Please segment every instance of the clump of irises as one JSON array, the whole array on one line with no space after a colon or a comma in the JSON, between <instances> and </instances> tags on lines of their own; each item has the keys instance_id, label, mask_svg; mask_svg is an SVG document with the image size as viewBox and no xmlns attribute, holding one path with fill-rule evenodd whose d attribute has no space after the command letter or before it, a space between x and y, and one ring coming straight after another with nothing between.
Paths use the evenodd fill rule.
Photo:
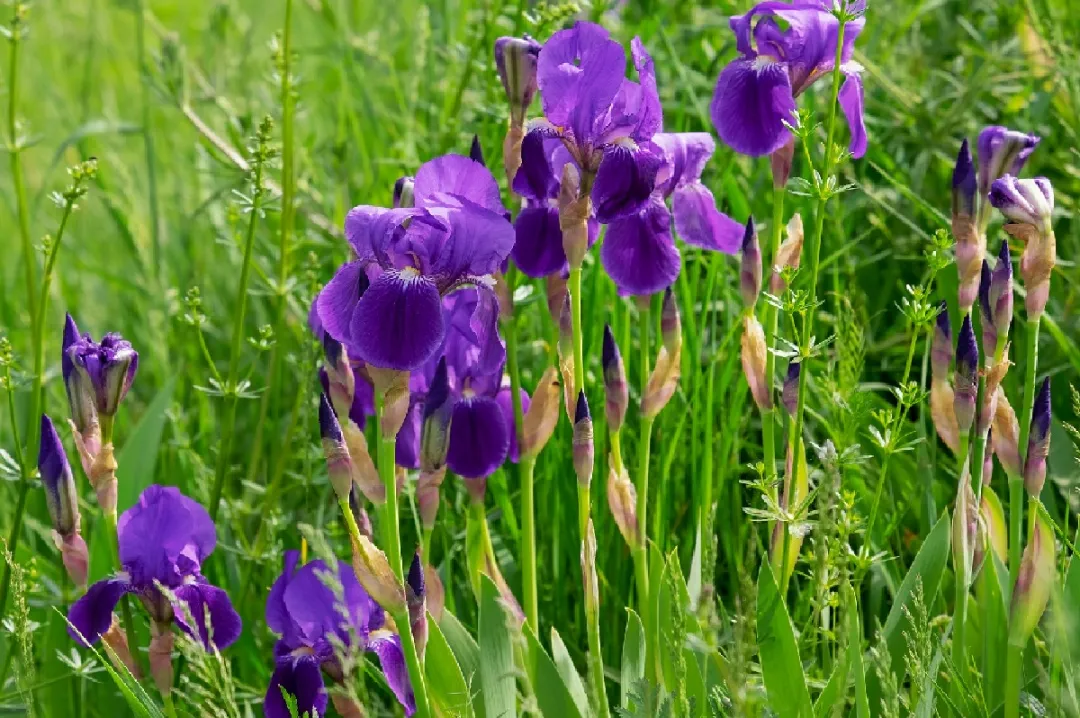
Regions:
<instances>
[{"instance_id":1,"label":"clump of irises","mask_svg":"<svg viewBox=\"0 0 1080 718\"><path fill-rule=\"evenodd\" d=\"M764 507L746 511L769 522L761 577L784 604L802 554L812 495L808 446L829 458L831 444L817 445L807 419L808 384L827 350L814 334L825 220L844 161L862 158L869 147L855 43L865 25L865 2L763 2L729 21L737 56L719 72L709 113L721 142L736 153L770 161L773 210L768 222L726 215L705 180L717 145L709 132L665 132L656 67L640 37L625 47L598 24L580 21L541 42L528 36L498 38L492 59L507 100L507 129L501 150L506 196L475 137L469 153L436 155L386 189L388 205L358 204L343 221L348 256L311 303L308 321L322 358L317 370L319 436L329 482L349 541L348 560L288 549L265 601L265 626L276 636L263 705L265 716L324 715L331 703L342 716L365 715L355 687L371 658L401 710L424 717L446 714L447 697L430 690L426 662L431 626L445 615L443 579L430 561L446 481L460 479L468 502L465 547L469 586L479 601L487 581L495 586L516 644L513 659L527 681L537 668L519 649L540 632L533 474L559 424L566 415L576 484L589 708L597 716L611 715L600 638L599 547L592 506L592 482L600 459L608 509L634 564L634 601L642 630L641 672L652 687L669 679L672 639L659 628L672 593L654 549L666 527L648 512L661 487L650 486L654 422L677 394L687 359L676 283L685 269L680 248L728 255L742 305L737 324L741 367L761 424L760 485ZM1008 572L1007 656L983 655L984 681L1003 680L1005 715L1019 715L1022 655L1046 608L1055 576L1055 537L1042 505L1052 424L1050 379L1037 380L1037 341L1056 260L1053 189L1046 178L1018 178L1040 140L1036 136L996 126L982 130L974 151L964 139L953 170L952 222L958 293L923 309L930 372L929 411L939 439L955 455L958 479L949 535L956 591L950 648L959 677L968 678L968 596L999 562ZM149 619L148 673L171 711L176 628L209 654L224 650L240 638L242 624L229 596L202 571L218 541L210 513L175 487L151 485L120 514L113 430L116 414L137 373L139 354L115 332L96 342L66 317L61 368L69 403L71 438L116 547L114 571L88 587L89 551L83 536L77 486L59 429L42 414L38 465L60 561L81 595L67 611L71 634L82 646L104 641L113 660L139 679L144 673L130 608L140 606ZM638 382L628 377L623 352L632 335L605 324L599 356L586 354L582 288L585 270L602 271L637 320ZM515 289L542 279L558 344L529 392L519 369ZM509 462L521 484L520 593L506 580L492 541L487 504L488 481ZM1018 415L1005 390L1015 313L1012 238L1022 250L1018 266L1024 292L1023 396ZM796 165L812 177L813 222L784 209ZM873 563L874 524L887 471L887 453L858 558ZM828 85L826 122L819 125L799 100L813 85ZM402 497L414 498L417 545L402 545ZM994 455L1008 478L1008 512L993 489ZM996 253L987 251L994 209L1007 221ZM622 432L636 421L636 457L623 456ZM700 531L712 527L711 483L698 517ZM606 427L609 455L596 457L597 427ZM849 140L837 143L838 110L847 122ZM982 632L997 630L983 600ZM819 128L825 133L824 156L815 162ZM530 117L538 93L541 112Z\"/></svg>"}]
</instances>

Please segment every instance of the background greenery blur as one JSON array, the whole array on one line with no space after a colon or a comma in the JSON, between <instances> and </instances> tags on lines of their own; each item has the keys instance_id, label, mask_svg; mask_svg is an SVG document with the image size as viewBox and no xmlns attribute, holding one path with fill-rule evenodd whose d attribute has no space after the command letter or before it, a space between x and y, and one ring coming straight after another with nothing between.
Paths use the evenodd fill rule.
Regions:
<instances>
[{"instance_id":1,"label":"background greenery blur","mask_svg":"<svg viewBox=\"0 0 1080 718\"><path fill-rule=\"evenodd\" d=\"M192 318L202 313L208 352L221 370L226 365L246 218L242 211L246 177L237 165L263 115L281 115L281 42L285 0L38 0L32 4L19 72L18 118L33 146L22 152L34 242L56 229L59 213L49 195L67 185L66 166L95 155L100 169L61 246L47 323L46 410L58 419L67 415L59 358L63 311L70 311L85 331L120 331L140 352L139 375L117 421L127 503L149 482L174 484L205 502L212 483L223 403L214 393ZM506 109L491 57L496 36L527 32L543 40L573 16L573 8L496 0L292 0L296 132L293 140L299 207L281 282L280 201L273 201L259 225L242 369L252 397L240 403L216 553L210 565L246 620L244 636L229 652L240 701L260 699L272 667L272 639L261 617L265 591L280 569L281 549L298 546L303 522L346 547L317 445L315 350L304 325L310 298L347 254L344 242L330 233L353 204L388 204L394 180L437 154L466 151L475 132L498 178ZM1062 499L1077 502L1074 447L1060 423L1077 419L1068 388L1080 369L1076 201L1080 194L1080 18L1068 0L871 2L856 58L863 64L870 151L844 169L855 189L833 204L824 239L825 327L837 336L827 371L816 372L809 405L815 439L859 448L860 461L844 468L843 485L865 516L880 460L867 431L873 410L892 403L909 339L897 302L925 273L923 254L934 231L948 228L950 174L959 141L987 124L1004 124L1044 138L1024 173L1049 176L1056 190L1058 257L1038 367L1053 377L1056 418L1045 501L1067 533L1076 521ZM765 530L742 511L760 498L743 486L760 454L758 417L747 397L738 359L737 262L682 249L687 263L678 291L690 343L682 390L656 426L653 467L663 487L653 510L672 528L666 542L689 566L703 474L711 464L718 495L715 589L722 651L738 652L738 623L730 620L743 577L757 566ZM655 58L667 131L712 131L707 112L716 75L735 50L726 17L747 10L748 3L641 0L616 9L585 8L623 40L639 34ZM43 495L35 486L16 559L25 568L38 710L44 715L113 715L113 688L74 654L60 614L74 597L50 541ZM909 432L930 438L895 459L880 525L893 550L865 585L865 626L882 619L920 541L955 494L956 466L936 445L928 418L912 412ZM579 664L585 648L568 425L564 422L537 467L542 635L556 625ZM11 175L0 172L0 332L11 339L20 368L29 366L31 346ZM603 487L593 491L599 542L605 660L617 668L633 565L608 513ZM603 321L613 321L636 380L634 310L593 262L586 268L585 334L593 406L601 406L599 359ZM770 216L768 163L741 158L721 145L703 178L736 219ZM476 615L464 572L464 490L448 480L432 555L448 588L448 605L469 625ZM515 469L509 465L489 482L489 511L502 568L512 586L518 587ZM532 387L549 361L552 331L539 286L519 292L524 384ZM22 711L9 668L21 648L5 620L0 704ZM13 521L18 471L0 454L0 525L7 536ZM955 272L949 268L939 277L936 298L955 298ZM11 84L6 44L0 58L4 110ZM93 537L90 493L82 476L85 536ZM710 297L704 271L714 261L721 274ZM12 447L12 426L0 418L0 447ZM803 591L795 616L806 615L813 591ZM19 411L25 413L26 386L16 386ZM284 300L286 320L274 330L277 306ZM1003 237L995 219L990 248ZM1017 372L1005 384L1018 397Z\"/></svg>"}]
</instances>

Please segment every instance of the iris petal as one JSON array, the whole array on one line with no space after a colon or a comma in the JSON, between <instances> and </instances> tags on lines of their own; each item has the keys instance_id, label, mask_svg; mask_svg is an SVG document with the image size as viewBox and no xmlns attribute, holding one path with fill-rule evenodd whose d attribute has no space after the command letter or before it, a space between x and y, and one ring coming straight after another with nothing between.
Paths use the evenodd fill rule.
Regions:
<instances>
[{"instance_id":1,"label":"iris petal","mask_svg":"<svg viewBox=\"0 0 1080 718\"><path fill-rule=\"evenodd\" d=\"M414 400L411 403L404 422L396 437L395 462L398 466L409 469L418 469L420 445L422 413L422 404Z\"/></svg>"},{"instance_id":2,"label":"iris petal","mask_svg":"<svg viewBox=\"0 0 1080 718\"><path fill-rule=\"evenodd\" d=\"M328 699L318 661L312 656L285 656L279 659L266 693L264 705L264 715L268 718L288 718L292 715L282 694L283 690L295 698L298 715L325 715Z\"/></svg>"},{"instance_id":3,"label":"iris petal","mask_svg":"<svg viewBox=\"0 0 1080 718\"><path fill-rule=\"evenodd\" d=\"M336 340L348 344L349 328L353 313L360 298L368 286L369 282L362 261L355 261L344 264L319 294L314 304L319 326Z\"/></svg>"},{"instance_id":4,"label":"iris petal","mask_svg":"<svg viewBox=\"0 0 1080 718\"><path fill-rule=\"evenodd\" d=\"M121 562L131 575L132 582L137 586L152 585L155 579L169 586L175 586L180 578L196 574L203 560L213 551L216 544L216 534L214 525L206 511L200 504L180 493L177 488L152 485L144 490L136 504L123 513L118 522L119 548Z\"/></svg>"},{"instance_id":5,"label":"iris petal","mask_svg":"<svg viewBox=\"0 0 1080 718\"><path fill-rule=\"evenodd\" d=\"M516 241L512 254L514 260L519 269L529 277L542 278L561 270L567 262L563 246L558 209L550 206L531 206L523 209L515 222Z\"/></svg>"},{"instance_id":6,"label":"iris petal","mask_svg":"<svg viewBox=\"0 0 1080 718\"><path fill-rule=\"evenodd\" d=\"M175 620L182 630L201 641L203 647L210 651L211 643L219 649L224 649L236 641L242 629L242 621L224 590L206 583L195 583L182 585L174 591L179 601L187 606L195 625L189 625L182 611L175 607Z\"/></svg>"},{"instance_id":7,"label":"iris petal","mask_svg":"<svg viewBox=\"0 0 1080 718\"><path fill-rule=\"evenodd\" d=\"M405 710L406 715L410 716L414 714L416 709L414 696L410 683L399 636L390 634L373 637L368 649L375 652L379 659L382 671L392 691Z\"/></svg>"},{"instance_id":8,"label":"iris petal","mask_svg":"<svg viewBox=\"0 0 1080 718\"><path fill-rule=\"evenodd\" d=\"M597 220L605 225L616 219L636 213L648 202L654 188L657 175L663 160L658 154L642 147L631 148L623 145L616 145L607 147L596 175L591 195L595 208Z\"/></svg>"},{"instance_id":9,"label":"iris petal","mask_svg":"<svg viewBox=\"0 0 1080 718\"><path fill-rule=\"evenodd\" d=\"M92 584L84 595L73 604L68 614L68 621L75 630L69 627L69 633L81 644L88 645L97 641L103 633L108 631L112 623L114 609L122 596L133 589L127 581L119 579L106 579ZM79 639L76 629L85 641Z\"/></svg>"},{"instance_id":10,"label":"iris petal","mask_svg":"<svg viewBox=\"0 0 1080 718\"><path fill-rule=\"evenodd\" d=\"M662 290L671 285L677 277L680 269L680 256L670 232L670 215L664 203L658 198L654 198L648 205L637 214L617 220L610 225L601 248L601 260L605 269L616 285L620 295L649 295Z\"/></svg>"},{"instance_id":11,"label":"iris petal","mask_svg":"<svg viewBox=\"0 0 1080 718\"><path fill-rule=\"evenodd\" d=\"M739 250L744 233L743 225L717 210L715 200L710 190L701 183L691 183L679 187L674 191L672 209L676 231L682 240L689 244L703 248L728 254L734 254Z\"/></svg>"},{"instance_id":12,"label":"iris petal","mask_svg":"<svg viewBox=\"0 0 1080 718\"><path fill-rule=\"evenodd\" d=\"M493 398L475 396L458 401L452 415L447 465L455 473L466 478L484 478L494 472L506 459L509 449L510 438L504 414L498 403Z\"/></svg>"},{"instance_id":13,"label":"iris petal","mask_svg":"<svg viewBox=\"0 0 1080 718\"><path fill-rule=\"evenodd\" d=\"M438 350L444 335L441 300L435 284L425 277L389 271L383 274L370 285L357 304L349 325L350 347L355 349L362 360L377 367L399 370L412 370L422 365Z\"/></svg>"},{"instance_id":14,"label":"iris petal","mask_svg":"<svg viewBox=\"0 0 1080 718\"><path fill-rule=\"evenodd\" d=\"M503 215L507 212L502 204L499 187L492 173L481 164L468 157L457 154L447 154L435 158L421 165L415 174L414 201L416 206L422 208L445 204L446 195L465 199L497 214Z\"/></svg>"},{"instance_id":15,"label":"iris petal","mask_svg":"<svg viewBox=\"0 0 1080 718\"><path fill-rule=\"evenodd\" d=\"M523 197L538 200L553 198L557 196L560 178L555 175L551 162L551 154L547 143L554 141L561 145L561 141L551 139L545 129L534 129L528 133L522 141L521 152L521 165L513 180L513 191Z\"/></svg>"},{"instance_id":16,"label":"iris petal","mask_svg":"<svg viewBox=\"0 0 1080 718\"><path fill-rule=\"evenodd\" d=\"M786 68L778 63L760 63L753 60L741 59L729 63L720 74L710 109L712 118L721 140L738 152L752 156L769 155L786 144L791 135L784 122L796 122L796 105L792 92L792 86Z\"/></svg>"},{"instance_id":17,"label":"iris petal","mask_svg":"<svg viewBox=\"0 0 1080 718\"><path fill-rule=\"evenodd\" d=\"M503 413L509 436L509 459L516 464L519 458L519 453L512 400L512 392L510 386L504 386L498 392L496 399ZM530 400L528 393L523 389L519 389L523 414L528 411Z\"/></svg>"},{"instance_id":18,"label":"iris petal","mask_svg":"<svg viewBox=\"0 0 1080 718\"><path fill-rule=\"evenodd\" d=\"M391 263L388 253L403 230L403 225L408 218L421 214L420 210L409 208L388 209L369 205L360 205L350 210L345 219L345 235L360 261L376 261L384 267Z\"/></svg>"},{"instance_id":19,"label":"iris petal","mask_svg":"<svg viewBox=\"0 0 1080 718\"><path fill-rule=\"evenodd\" d=\"M863 109L864 105L863 89L860 75L856 72L847 73L846 78L838 93L839 104L845 116L851 132L851 140L849 146L849 150L854 158L861 158L865 154L867 147L867 135L865 126Z\"/></svg>"},{"instance_id":20,"label":"iris petal","mask_svg":"<svg viewBox=\"0 0 1080 718\"><path fill-rule=\"evenodd\" d=\"M285 636L286 642L292 643L288 635L295 625L290 616L284 601L284 593L294 573L299 562L300 554L295 550L287 550L284 556L284 565L282 573L275 581L268 593L265 614L267 625L276 634Z\"/></svg>"}]
</instances>

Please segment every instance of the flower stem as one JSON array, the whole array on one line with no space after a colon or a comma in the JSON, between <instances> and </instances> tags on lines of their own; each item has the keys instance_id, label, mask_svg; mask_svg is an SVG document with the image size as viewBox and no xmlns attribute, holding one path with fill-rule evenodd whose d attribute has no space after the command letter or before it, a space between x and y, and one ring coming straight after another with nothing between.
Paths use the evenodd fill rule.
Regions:
<instances>
[{"instance_id":1,"label":"flower stem","mask_svg":"<svg viewBox=\"0 0 1080 718\"><path fill-rule=\"evenodd\" d=\"M582 299L581 295L582 275L582 269L578 267L570 270L568 289L571 299L574 366L574 384L572 396L576 399L577 395L584 387L583 333L582 322Z\"/></svg>"},{"instance_id":2,"label":"flower stem","mask_svg":"<svg viewBox=\"0 0 1080 718\"><path fill-rule=\"evenodd\" d=\"M1007 662L1004 707L1005 718L1018 718L1020 714L1021 660L1021 650L1009 643L1007 654Z\"/></svg>"},{"instance_id":3,"label":"flower stem","mask_svg":"<svg viewBox=\"0 0 1080 718\"><path fill-rule=\"evenodd\" d=\"M399 528L399 518L395 455L396 436L384 436L380 429L377 444L377 467L386 492L386 501L382 509L382 519L380 527L382 543L386 550L389 563L399 585L404 586L404 576ZM410 622L407 612L396 612L393 616L399 632L417 707L416 715L425 718L431 714L429 706L423 666L418 655L410 628ZM343 512L347 517L350 532L355 531L354 540L358 541L359 531L346 498L341 503ZM384 405L382 396L376 391L376 426L381 428Z\"/></svg>"},{"instance_id":4,"label":"flower stem","mask_svg":"<svg viewBox=\"0 0 1080 718\"><path fill-rule=\"evenodd\" d=\"M803 330L800 345L800 355L804 364L799 378L797 408L792 434L793 457L797 457L802 439L806 393L809 371L806 361L810 352L817 298L823 228L829 196L825 192L824 184L830 180L833 172L833 140L836 126L837 100L841 78L842 52L846 27L845 22L839 22L827 125L824 164L819 195L815 212L814 232L809 238L809 309L804 317ZM804 142L804 151L809 158L809 149Z\"/></svg>"},{"instance_id":5,"label":"flower stem","mask_svg":"<svg viewBox=\"0 0 1080 718\"><path fill-rule=\"evenodd\" d=\"M1038 341L1041 319L1041 315L1027 319L1026 333L1023 404L1019 418L1019 428L1018 449L1021 469L1025 463L1034 401L1038 356ZM1010 505L1009 556L1010 585L1015 585L1019 572L1022 547L1021 543L1023 512L1023 476L1009 476Z\"/></svg>"},{"instance_id":6,"label":"flower stem","mask_svg":"<svg viewBox=\"0 0 1080 718\"><path fill-rule=\"evenodd\" d=\"M776 486L777 474L775 459L775 407L761 412L763 449L766 481L771 486ZM765 318L765 339L767 350L765 372L765 385L771 395L774 386L775 364L775 356L773 352L779 321L779 310L770 303L766 303L764 308ZM771 261L775 271L776 262L779 252L781 241L785 197L786 191L784 187L774 188L773 195L773 213L770 237Z\"/></svg>"},{"instance_id":7,"label":"flower stem","mask_svg":"<svg viewBox=\"0 0 1080 718\"><path fill-rule=\"evenodd\" d=\"M229 404L225 416L209 507L210 520L216 520L226 476L239 399L237 387L241 350L244 331L244 324L252 262L256 224L261 211L263 191L262 181L264 162L260 154L253 163L253 186L250 210L237 296L237 305L231 342L228 380L224 388Z\"/></svg>"},{"instance_id":8,"label":"flower stem","mask_svg":"<svg viewBox=\"0 0 1080 718\"><path fill-rule=\"evenodd\" d=\"M8 149L10 167L14 188L20 237L22 247L27 299L27 310L32 325L35 321L37 314L37 298L35 294L37 264L30 234L29 213L26 197L25 183L21 163L21 154L22 148L17 120L19 67L20 51L23 35L21 13L25 12L23 3L17 1L14 5L14 14L9 42L8 105L7 109ZM35 417L31 415L29 419L30 426L34 423Z\"/></svg>"},{"instance_id":9,"label":"flower stem","mask_svg":"<svg viewBox=\"0 0 1080 718\"><path fill-rule=\"evenodd\" d=\"M534 512L534 480L535 458L524 458L520 464L522 487L522 516L523 570L523 589L526 617L531 627L537 632L539 627L536 550L536 538Z\"/></svg>"},{"instance_id":10,"label":"flower stem","mask_svg":"<svg viewBox=\"0 0 1080 718\"><path fill-rule=\"evenodd\" d=\"M654 618L652 614L652 598L649 584L647 552L648 540L648 523L649 467L653 419L642 415L638 448L637 517L642 545L634 551L638 588L639 609L645 630L646 654L646 678L655 685L658 679L656 668L657 657ZM640 313L640 335L639 339L640 355L639 367L640 375L640 391L643 397L648 382L650 367L650 328L649 312L643 309Z\"/></svg>"}]
</instances>

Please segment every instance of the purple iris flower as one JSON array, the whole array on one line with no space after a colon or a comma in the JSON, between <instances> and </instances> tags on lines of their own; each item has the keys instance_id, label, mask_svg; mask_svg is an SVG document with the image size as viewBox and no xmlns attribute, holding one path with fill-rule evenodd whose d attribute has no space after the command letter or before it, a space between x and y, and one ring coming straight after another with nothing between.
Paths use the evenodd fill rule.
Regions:
<instances>
[{"instance_id":1,"label":"purple iris flower","mask_svg":"<svg viewBox=\"0 0 1080 718\"><path fill-rule=\"evenodd\" d=\"M322 560L314 560L298 568L299 551L286 551L284 559L284 570L271 588L266 603L266 618L269 629L281 636L274 648L276 666L265 696L264 715L268 718L288 718L290 713L281 690L295 697L299 714L325 715L328 699L323 673L336 682L343 682L345 670L341 652L374 652L378 657L388 684L409 715L415 713L415 704L399 637L385 628L385 612L363 589L349 564L339 560L336 574Z\"/></svg>"},{"instance_id":2,"label":"purple iris flower","mask_svg":"<svg viewBox=\"0 0 1080 718\"><path fill-rule=\"evenodd\" d=\"M718 211L712 193L700 180L704 166L715 150L714 140L708 133L662 133L654 136L653 141L662 153L663 163L657 177L656 187L649 200L638 212L614 220L609 226L601 252L601 262L622 295L651 295L673 284L680 270L680 255L671 233L672 217L679 236L690 245L734 255L738 251L744 232L743 225ZM672 197L672 212L668 210L665 200Z\"/></svg>"},{"instance_id":3,"label":"purple iris flower","mask_svg":"<svg viewBox=\"0 0 1080 718\"><path fill-rule=\"evenodd\" d=\"M83 397L88 398L98 415L112 417L131 386L138 367L138 354L129 342L116 333L105 334L99 343L94 341L89 333L81 334L69 314L65 326L62 362L63 376L77 424L83 423L83 416L88 407L82 407Z\"/></svg>"},{"instance_id":4,"label":"purple iris flower","mask_svg":"<svg viewBox=\"0 0 1080 718\"><path fill-rule=\"evenodd\" d=\"M537 123L530 132L560 139L579 174L582 191L590 194L598 222L606 224L621 216L636 213L650 198L662 160L650 142L663 124L652 59L636 37L631 44L631 54L639 83L625 78L626 56L622 45L611 39L605 29L596 24L580 21L571 28L556 32L544 45L537 60L537 76L546 122ZM538 159L536 152L526 159L523 148L522 164Z\"/></svg>"},{"instance_id":5,"label":"purple iris flower","mask_svg":"<svg viewBox=\"0 0 1080 718\"><path fill-rule=\"evenodd\" d=\"M797 123L796 98L814 82L834 71L840 24L829 3L819 0L795 0L791 3L770 0L756 4L748 13L730 18L729 24L736 37L738 56L720 72L711 106L712 119L722 140L736 151L751 156L769 155L786 145L793 138L786 124ZM851 62L855 41L865 25L865 18L861 17L846 23L841 54L841 70L846 76L837 99L851 129L850 153L858 159L866 152L867 140L863 116L863 91L858 64Z\"/></svg>"},{"instance_id":6,"label":"purple iris flower","mask_svg":"<svg viewBox=\"0 0 1080 718\"><path fill-rule=\"evenodd\" d=\"M452 294L444 302L448 330L445 343L437 354L445 358L450 401L452 406L447 465L454 473L469 479L486 478L508 459L517 461L518 452L514 424L510 389L502 384L503 367L493 372L485 370L481 361L482 349L472 319L478 299L475 291L467 289ZM438 367L439 359L433 359L420 371L414 372L411 378L412 405L398 438L397 459L400 466L418 468L424 402ZM523 410L529 407L529 397L523 390L521 394Z\"/></svg>"},{"instance_id":7,"label":"purple iris flower","mask_svg":"<svg viewBox=\"0 0 1080 718\"><path fill-rule=\"evenodd\" d=\"M91 585L84 596L71 607L67 619L88 643L94 643L110 628L114 608L124 594L136 594L158 626L166 626L173 621L186 633L199 640L208 651L212 644L221 650L235 642L241 631L241 620L223 589L210 585L201 573L201 564L214 550L216 543L215 527L205 509L198 503L180 493L177 488L152 485L144 490L137 503L121 515L117 526L122 573ZM155 582L171 590L179 603L185 604L196 625L189 625L180 607L169 602Z\"/></svg>"},{"instance_id":8,"label":"purple iris flower","mask_svg":"<svg viewBox=\"0 0 1080 718\"><path fill-rule=\"evenodd\" d=\"M352 208L345 221L345 234L357 257L342 266L316 299L317 324L345 346L350 356L382 369L413 370L427 363L445 339L446 327L442 310L442 297L465 285L477 287L476 320L483 367L494 369L501 365L505 354L497 334L498 306L490 275L497 271L514 245L514 232L501 201L497 183L487 168L465 156L451 154L436 158L419 167L412 186L413 207L390 209L364 205Z\"/></svg>"}]
</instances>

